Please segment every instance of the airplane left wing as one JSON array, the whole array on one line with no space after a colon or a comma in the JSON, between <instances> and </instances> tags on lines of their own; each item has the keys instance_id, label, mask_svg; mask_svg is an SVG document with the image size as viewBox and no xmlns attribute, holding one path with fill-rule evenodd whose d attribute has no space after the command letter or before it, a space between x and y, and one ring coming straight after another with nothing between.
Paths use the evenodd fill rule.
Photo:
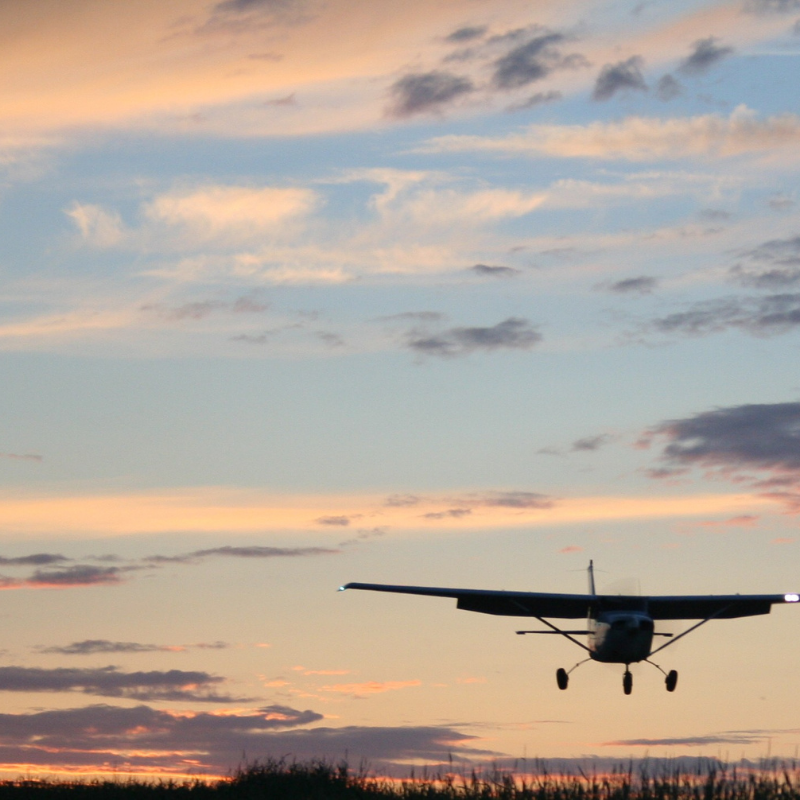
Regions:
<instances>
[{"instance_id":1,"label":"airplane left wing","mask_svg":"<svg viewBox=\"0 0 800 800\"><path fill-rule=\"evenodd\" d=\"M583 618L587 616L591 605L597 598L587 595L480 590L358 583L349 583L341 587L342 590L355 589L451 598L457 599L457 608L465 610L496 615L511 616L546 617L568 619Z\"/></svg>"}]
</instances>

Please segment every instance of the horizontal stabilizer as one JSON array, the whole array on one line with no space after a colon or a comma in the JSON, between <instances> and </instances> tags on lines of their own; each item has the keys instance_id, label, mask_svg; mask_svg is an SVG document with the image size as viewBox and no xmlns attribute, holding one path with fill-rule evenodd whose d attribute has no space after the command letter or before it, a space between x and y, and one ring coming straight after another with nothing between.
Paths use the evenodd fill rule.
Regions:
<instances>
[{"instance_id":1,"label":"horizontal stabilizer","mask_svg":"<svg viewBox=\"0 0 800 800\"><path fill-rule=\"evenodd\" d=\"M583 630L570 630L566 631L556 630L522 630L515 632L519 635L532 634L550 634L561 635L565 634L574 635L588 635L591 631Z\"/></svg>"}]
</instances>

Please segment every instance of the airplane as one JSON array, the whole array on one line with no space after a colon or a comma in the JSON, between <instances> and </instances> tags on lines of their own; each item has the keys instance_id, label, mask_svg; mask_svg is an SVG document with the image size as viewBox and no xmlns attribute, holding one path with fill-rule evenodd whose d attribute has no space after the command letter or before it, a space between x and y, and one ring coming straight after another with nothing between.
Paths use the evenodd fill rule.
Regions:
<instances>
[{"instance_id":1,"label":"airplane","mask_svg":"<svg viewBox=\"0 0 800 800\"><path fill-rule=\"evenodd\" d=\"M645 661L663 673L667 692L673 692L677 686L678 674L676 670L665 671L649 658L711 620L769 614L773 604L800 602L800 595L793 593L773 595L707 595L659 596L598 595L595 588L593 560L588 566L589 594L571 594L478 590L362 583L347 583L338 590L353 589L452 598L457 599L457 609L504 616L533 617L546 626L549 630L519 630L517 634L547 634L563 636L590 654L570 669L559 668L555 674L559 690L567 690L570 672L588 661L624 664L623 692L631 695L633 682L629 664ZM701 620L678 635L655 631L655 620ZM587 618L586 630L563 630L546 618L567 619ZM666 637L670 640L653 649L654 636ZM587 645L576 639L576 635L587 635Z\"/></svg>"}]
</instances>

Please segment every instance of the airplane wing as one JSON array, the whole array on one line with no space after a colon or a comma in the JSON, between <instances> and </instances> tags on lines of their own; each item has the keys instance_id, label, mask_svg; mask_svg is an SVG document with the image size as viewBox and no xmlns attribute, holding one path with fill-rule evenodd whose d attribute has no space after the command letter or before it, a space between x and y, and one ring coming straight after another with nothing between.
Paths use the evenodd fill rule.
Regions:
<instances>
[{"instance_id":1,"label":"airplane wing","mask_svg":"<svg viewBox=\"0 0 800 800\"><path fill-rule=\"evenodd\" d=\"M347 583L341 590L356 589L428 596L452 598L457 600L457 608L494 615L544 617L567 619L587 617L590 611L642 611L659 620L685 619L732 618L765 614L769 613L773 604L800 602L798 594L762 595L639 596L589 595L479 590L361 583Z\"/></svg>"}]
</instances>

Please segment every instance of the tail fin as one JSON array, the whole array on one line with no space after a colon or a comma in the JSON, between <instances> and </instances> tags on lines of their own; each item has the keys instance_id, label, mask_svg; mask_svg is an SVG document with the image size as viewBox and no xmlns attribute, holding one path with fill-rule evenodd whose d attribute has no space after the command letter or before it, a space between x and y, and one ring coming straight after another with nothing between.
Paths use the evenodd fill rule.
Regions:
<instances>
[{"instance_id":1,"label":"tail fin","mask_svg":"<svg viewBox=\"0 0 800 800\"><path fill-rule=\"evenodd\" d=\"M588 568L588 573L589 591L592 596L596 596L595 582L594 577L594 573L593 560L590 561Z\"/></svg>"}]
</instances>

